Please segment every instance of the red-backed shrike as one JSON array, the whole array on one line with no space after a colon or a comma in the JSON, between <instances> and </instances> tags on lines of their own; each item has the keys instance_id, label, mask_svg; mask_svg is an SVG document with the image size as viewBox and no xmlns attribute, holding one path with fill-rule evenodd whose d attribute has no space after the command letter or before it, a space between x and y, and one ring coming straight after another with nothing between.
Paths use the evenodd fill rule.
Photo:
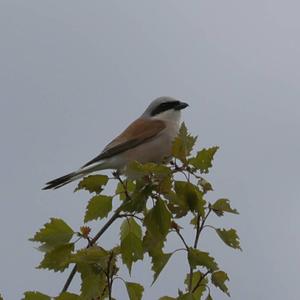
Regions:
<instances>
[{"instance_id":1,"label":"red-backed shrike","mask_svg":"<svg viewBox=\"0 0 300 300\"><path fill-rule=\"evenodd\" d=\"M173 140L177 136L180 124L181 109L187 108L188 104L170 97L159 97L152 102L143 114L126 128L123 132L104 148L100 154L76 171L48 182L43 189L56 189L84 176L93 172L105 169L115 169L121 171L130 161L137 161L141 163L153 162L160 163L171 157L172 145Z\"/></svg>"}]
</instances>

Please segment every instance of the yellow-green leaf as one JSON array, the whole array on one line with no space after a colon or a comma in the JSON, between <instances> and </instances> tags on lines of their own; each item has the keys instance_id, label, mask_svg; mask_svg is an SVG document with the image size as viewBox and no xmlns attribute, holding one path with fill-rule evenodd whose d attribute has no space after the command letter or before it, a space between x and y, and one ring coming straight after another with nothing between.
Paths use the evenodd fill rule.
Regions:
<instances>
[{"instance_id":1,"label":"yellow-green leaf","mask_svg":"<svg viewBox=\"0 0 300 300\"><path fill-rule=\"evenodd\" d=\"M49 252L46 253L43 259L38 268L42 269L46 269L63 272L69 265L70 263L71 254L74 249L74 245L72 242L71 244L67 244L58 246Z\"/></svg>"},{"instance_id":2,"label":"yellow-green leaf","mask_svg":"<svg viewBox=\"0 0 300 300\"><path fill-rule=\"evenodd\" d=\"M177 299L180 300L196 300L196 299L192 293L188 293L184 294L178 297Z\"/></svg>"},{"instance_id":3,"label":"yellow-green leaf","mask_svg":"<svg viewBox=\"0 0 300 300\"><path fill-rule=\"evenodd\" d=\"M177 137L174 140L172 149L172 153L175 158L180 159L183 163L187 162L187 158L190 154L197 139L197 137L194 137L188 133L185 123L182 123L182 124Z\"/></svg>"},{"instance_id":4,"label":"yellow-green leaf","mask_svg":"<svg viewBox=\"0 0 300 300\"><path fill-rule=\"evenodd\" d=\"M130 300L141 300L143 295L144 288L140 284L131 282L126 282L126 286L129 297Z\"/></svg>"},{"instance_id":5,"label":"yellow-green leaf","mask_svg":"<svg viewBox=\"0 0 300 300\"><path fill-rule=\"evenodd\" d=\"M78 270L81 275L81 292L80 299L83 300L88 300L100 298L101 299L108 295L107 294L106 281L106 277L104 273L101 268L97 268L97 265L81 264L77 264Z\"/></svg>"},{"instance_id":6,"label":"yellow-green leaf","mask_svg":"<svg viewBox=\"0 0 300 300\"><path fill-rule=\"evenodd\" d=\"M88 248L80 250L76 253L72 255L71 260L73 263L88 264L96 264L100 265L103 267L107 266L106 265L110 255L109 252L102 248L98 246L93 246Z\"/></svg>"},{"instance_id":7,"label":"yellow-green leaf","mask_svg":"<svg viewBox=\"0 0 300 300\"><path fill-rule=\"evenodd\" d=\"M211 277L211 280L214 285L219 288L225 293L229 296L230 296L229 291L228 293L228 288L225 284L225 282L229 280L228 276L225 272L221 271L216 271L218 272L214 272Z\"/></svg>"},{"instance_id":8,"label":"yellow-green leaf","mask_svg":"<svg viewBox=\"0 0 300 300\"><path fill-rule=\"evenodd\" d=\"M170 258L172 255L172 253L161 253L160 255L152 256L152 270L154 273L154 278L152 284L156 281L161 272L168 262Z\"/></svg>"},{"instance_id":9,"label":"yellow-green leaf","mask_svg":"<svg viewBox=\"0 0 300 300\"><path fill-rule=\"evenodd\" d=\"M166 296L162 296L164 297L159 298L159 300L175 300L177 299L172 297Z\"/></svg>"},{"instance_id":10,"label":"yellow-green leaf","mask_svg":"<svg viewBox=\"0 0 300 300\"><path fill-rule=\"evenodd\" d=\"M209 293L206 298L206 300L213 300L210 293Z\"/></svg>"},{"instance_id":11,"label":"yellow-green leaf","mask_svg":"<svg viewBox=\"0 0 300 300\"><path fill-rule=\"evenodd\" d=\"M128 268L130 273L131 271L132 263L140 259L143 259L144 249L143 251L142 236L142 230L140 226L135 222L134 218L131 218L124 220L121 226L121 232L120 237L121 241L120 246L121 254L123 262Z\"/></svg>"},{"instance_id":12,"label":"yellow-green leaf","mask_svg":"<svg viewBox=\"0 0 300 300\"><path fill-rule=\"evenodd\" d=\"M145 217L144 222L147 228L151 233L155 235L156 234L160 236L164 239L170 229L171 225L171 214L167 207L165 203L162 199L158 199L156 202L154 207L150 210L148 212Z\"/></svg>"},{"instance_id":13,"label":"yellow-green leaf","mask_svg":"<svg viewBox=\"0 0 300 300\"><path fill-rule=\"evenodd\" d=\"M219 236L223 241L225 244L235 249L237 249L241 250L239 238L235 229L228 229L230 230L222 229L216 229L216 231Z\"/></svg>"},{"instance_id":14,"label":"yellow-green leaf","mask_svg":"<svg viewBox=\"0 0 300 300\"><path fill-rule=\"evenodd\" d=\"M219 148L218 146L217 146L206 149L203 149L197 153L196 157L191 158L189 161L190 164L197 169L200 170L201 173L208 173L210 168L212 167L212 163L215 154Z\"/></svg>"},{"instance_id":15,"label":"yellow-green leaf","mask_svg":"<svg viewBox=\"0 0 300 300\"><path fill-rule=\"evenodd\" d=\"M52 299L48 296L39 292L27 291L29 292L25 292L24 295L25 297L21 300L50 300Z\"/></svg>"},{"instance_id":16,"label":"yellow-green leaf","mask_svg":"<svg viewBox=\"0 0 300 300\"><path fill-rule=\"evenodd\" d=\"M215 213L215 214L219 216L223 216L225 211L226 212L235 214L239 214L237 210L232 208L231 209L230 202L228 199L220 199L216 201L211 207Z\"/></svg>"},{"instance_id":17,"label":"yellow-green leaf","mask_svg":"<svg viewBox=\"0 0 300 300\"><path fill-rule=\"evenodd\" d=\"M188 207L191 211L198 213L203 217L205 212L204 208L206 204L206 202L203 198L203 194L199 189L198 187L189 182L181 181L175 181L175 186L174 188L176 193L176 197L179 198L176 202L180 205L181 203L184 207Z\"/></svg>"},{"instance_id":18,"label":"yellow-green leaf","mask_svg":"<svg viewBox=\"0 0 300 300\"><path fill-rule=\"evenodd\" d=\"M45 250L50 250L57 246L66 244L70 241L74 233L72 229L61 219L53 218L52 217L50 222L44 225L44 227L40 231L36 233L34 237L29 240L43 243Z\"/></svg>"},{"instance_id":19,"label":"yellow-green leaf","mask_svg":"<svg viewBox=\"0 0 300 300\"><path fill-rule=\"evenodd\" d=\"M82 179L79 183L75 190L75 192L83 189L88 191L91 193L95 192L96 193L98 194L99 192L100 194L103 189L103 188L107 183L109 179L108 176L104 175L91 175Z\"/></svg>"},{"instance_id":20,"label":"yellow-green leaf","mask_svg":"<svg viewBox=\"0 0 300 300\"><path fill-rule=\"evenodd\" d=\"M122 199L122 201L126 200L126 192L125 192L126 190L128 194L131 194L135 189L135 183L131 180L128 179L124 181L123 184L120 182L118 183L116 191L116 194L118 194L121 201Z\"/></svg>"},{"instance_id":21,"label":"yellow-green leaf","mask_svg":"<svg viewBox=\"0 0 300 300\"><path fill-rule=\"evenodd\" d=\"M209 256L209 253L198 250L193 248L189 248L188 255L188 260L191 267L194 268L197 266L207 267L205 268L209 269L207 270L214 271L218 269L218 266L213 257Z\"/></svg>"},{"instance_id":22,"label":"yellow-green leaf","mask_svg":"<svg viewBox=\"0 0 300 300\"><path fill-rule=\"evenodd\" d=\"M89 201L85 215L84 220L85 223L89 221L98 219L99 218L101 219L107 217L107 216L112 209L112 199L114 199L110 196L98 195L96 195Z\"/></svg>"},{"instance_id":23,"label":"yellow-green leaf","mask_svg":"<svg viewBox=\"0 0 300 300\"><path fill-rule=\"evenodd\" d=\"M193 273L192 282L192 289L194 297L196 300L200 300L206 289L206 285L208 284L208 281L206 277L199 271ZM187 292L188 291L190 280L190 274L187 274L187 276L185 280L186 288Z\"/></svg>"},{"instance_id":24,"label":"yellow-green leaf","mask_svg":"<svg viewBox=\"0 0 300 300\"><path fill-rule=\"evenodd\" d=\"M54 299L56 300L81 300L82 298L78 295L71 293L65 292L59 296Z\"/></svg>"}]
</instances>

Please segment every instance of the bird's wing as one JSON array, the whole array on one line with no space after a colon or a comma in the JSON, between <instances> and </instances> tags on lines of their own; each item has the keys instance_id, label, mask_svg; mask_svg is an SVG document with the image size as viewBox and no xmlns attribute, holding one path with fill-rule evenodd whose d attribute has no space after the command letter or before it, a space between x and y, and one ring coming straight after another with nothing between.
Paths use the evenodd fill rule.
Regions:
<instances>
[{"instance_id":1,"label":"bird's wing","mask_svg":"<svg viewBox=\"0 0 300 300\"><path fill-rule=\"evenodd\" d=\"M164 122L160 120L149 120L140 118L135 121L128 126L123 132L104 148L104 150L96 157L81 167L84 168L104 159L109 158L120 153L124 152L137 146L151 139L159 134L166 126Z\"/></svg>"}]
</instances>

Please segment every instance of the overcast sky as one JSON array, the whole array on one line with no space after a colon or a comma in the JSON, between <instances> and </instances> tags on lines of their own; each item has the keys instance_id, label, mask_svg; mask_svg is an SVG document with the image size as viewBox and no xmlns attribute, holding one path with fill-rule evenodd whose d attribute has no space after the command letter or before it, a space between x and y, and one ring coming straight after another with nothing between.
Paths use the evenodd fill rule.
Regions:
<instances>
[{"instance_id":1,"label":"overcast sky","mask_svg":"<svg viewBox=\"0 0 300 300\"><path fill-rule=\"evenodd\" d=\"M74 184L56 191L40 191L44 182L77 168L97 154L108 142L145 109L152 99L162 95L170 95L186 101L191 105L184 113L184 118L191 132L199 136L198 147L221 145L209 178L216 188L210 200L223 196L228 197L240 212L240 216L228 216L222 220L212 220L221 226L238 228L244 252L235 251L223 245L215 235L209 233L201 244L202 249L210 250L230 276L230 288L233 300L274 299L299 300L299 270L300 266L299 215L300 203L299 194L300 142L299 137L300 115L300 34L299 1L295 0L200 0L188 1L172 0L66 1L0 0L0 136L1 140L0 211L1 245L0 250L0 290L6 300L21 299L23 291L35 290L54 295L61 289L67 274L58 275L50 272L35 269L42 256L27 239L51 217L62 217L76 230L82 225L83 211L88 199L87 193L73 194ZM144 299L149 300L157 299L165 294L176 295L177 288L182 288L183 274L187 269L184 255L178 254L164 271L156 285L147 289ZM149 286L152 276L147 263L137 265L132 278ZM113 245L117 234L107 233L102 240L105 245ZM118 282L115 294L117 299L126 299L124 287ZM221 300L227 297L213 289L214 299ZM78 291L78 280L71 287L73 291Z\"/></svg>"}]
</instances>

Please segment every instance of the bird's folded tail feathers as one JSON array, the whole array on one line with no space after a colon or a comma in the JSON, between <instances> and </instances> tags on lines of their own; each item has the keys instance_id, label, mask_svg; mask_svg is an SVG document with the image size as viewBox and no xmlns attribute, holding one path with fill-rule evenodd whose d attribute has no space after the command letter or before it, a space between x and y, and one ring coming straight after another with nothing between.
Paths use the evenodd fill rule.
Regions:
<instances>
[{"instance_id":1,"label":"bird's folded tail feathers","mask_svg":"<svg viewBox=\"0 0 300 300\"><path fill-rule=\"evenodd\" d=\"M46 186L42 189L45 190L52 189L56 189L61 187L71 182L84 176L85 174L86 173L81 173L73 172L55 179L46 183Z\"/></svg>"},{"instance_id":2,"label":"bird's folded tail feathers","mask_svg":"<svg viewBox=\"0 0 300 300\"><path fill-rule=\"evenodd\" d=\"M81 168L77 171L68 174L50 181L46 183L46 186L42 189L44 190L53 189L57 189L71 182L81 178L88 174L89 174L95 171L101 170L105 168L106 164L102 162L98 162L98 164L93 165L86 168Z\"/></svg>"}]
</instances>

